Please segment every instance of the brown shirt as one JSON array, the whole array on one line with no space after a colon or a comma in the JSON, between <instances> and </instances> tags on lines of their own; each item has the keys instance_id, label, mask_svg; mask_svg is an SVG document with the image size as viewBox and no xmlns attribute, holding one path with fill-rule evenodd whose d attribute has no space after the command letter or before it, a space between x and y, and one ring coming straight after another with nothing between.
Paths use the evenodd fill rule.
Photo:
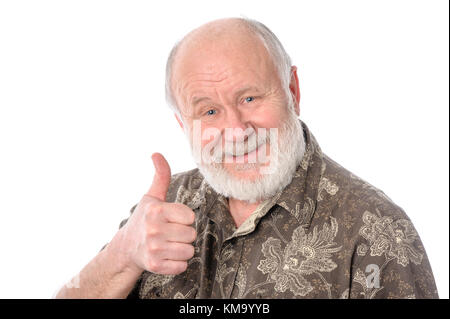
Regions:
<instances>
[{"instance_id":1,"label":"brown shirt","mask_svg":"<svg viewBox=\"0 0 450 319\"><path fill-rule=\"evenodd\" d=\"M216 193L203 178L198 169L173 175L166 201L184 203L196 213L195 225L198 235L194 243L195 255L188 263L188 270L176 276L160 275L144 271L128 298L150 298L439 298L431 268L421 241L412 223L402 209L395 204L381 191L349 172L324 154L306 125L302 122L306 145L305 154L290 184L281 192L262 203L250 217L237 229L230 214L227 198Z\"/></svg>"}]
</instances>

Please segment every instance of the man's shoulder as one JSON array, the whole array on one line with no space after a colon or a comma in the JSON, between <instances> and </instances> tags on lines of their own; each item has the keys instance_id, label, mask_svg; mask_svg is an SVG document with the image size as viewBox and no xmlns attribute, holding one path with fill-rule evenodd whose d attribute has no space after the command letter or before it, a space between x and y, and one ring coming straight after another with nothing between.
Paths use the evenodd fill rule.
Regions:
<instances>
[{"instance_id":1,"label":"man's shoulder","mask_svg":"<svg viewBox=\"0 0 450 319\"><path fill-rule=\"evenodd\" d=\"M336 231L336 241L343 246L337 257L348 261L352 274L352 288L350 292L351 298L423 298L438 298L436 287L430 265L422 242L412 222L404 210L382 191L349 171L324 155L324 167L321 177L321 186L324 190L323 197L325 205L318 201L318 210L315 223L323 222L324 219L333 219ZM375 269L378 273L378 284L382 287L367 287L369 273Z\"/></svg>"},{"instance_id":2,"label":"man's shoulder","mask_svg":"<svg viewBox=\"0 0 450 319\"><path fill-rule=\"evenodd\" d=\"M409 219L405 211L380 189L374 186L345 168L324 154L321 179L319 184L318 197L319 201L325 197L329 199L334 209L346 215L345 218L350 219L358 219L362 222L363 217L370 213L393 220Z\"/></svg>"}]
</instances>

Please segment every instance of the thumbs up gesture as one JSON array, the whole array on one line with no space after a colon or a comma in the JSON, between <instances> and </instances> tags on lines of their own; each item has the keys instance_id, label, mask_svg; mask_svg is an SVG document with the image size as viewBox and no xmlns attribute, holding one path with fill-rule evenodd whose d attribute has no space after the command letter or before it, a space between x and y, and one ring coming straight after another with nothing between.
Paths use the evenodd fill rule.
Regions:
<instances>
[{"instance_id":1,"label":"thumbs up gesture","mask_svg":"<svg viewBox=\"0 0 450 319\"><path fill-rule=\"evenodd\" d=\"M194 248L192 244L196 237L196 232L192 225L195 219L195 213L187 206L180 203L166 203L166 196L170 183L171 174L170 167L163 155L154 152L152 158L155 169L155 173L151 187L141 200L125 225L121 230L121 250L125 252L127 264L134 269L145 270L160 274L178 274L184 272L187 267L187 261L194 256Z\"/></svg>"}]
</instances>

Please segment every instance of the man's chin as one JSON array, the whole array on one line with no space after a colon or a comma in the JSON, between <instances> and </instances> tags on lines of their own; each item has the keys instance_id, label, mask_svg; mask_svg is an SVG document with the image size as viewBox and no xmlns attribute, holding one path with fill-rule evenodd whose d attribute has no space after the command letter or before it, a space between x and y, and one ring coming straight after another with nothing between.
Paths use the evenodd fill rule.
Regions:
<instances>
[{"instance_id":1,"label":"man's chin","mask_svg":"<svg viewBox=\"0 0 450 319\"><path fill-rule=\"evenodd\" d=\"M224 163L223 166L224 170L231 176L232 176L236 179L242 180L242 182L249 181L253 181L261 178L261 165L258 163Z\"/></svg>"}]
</instances>

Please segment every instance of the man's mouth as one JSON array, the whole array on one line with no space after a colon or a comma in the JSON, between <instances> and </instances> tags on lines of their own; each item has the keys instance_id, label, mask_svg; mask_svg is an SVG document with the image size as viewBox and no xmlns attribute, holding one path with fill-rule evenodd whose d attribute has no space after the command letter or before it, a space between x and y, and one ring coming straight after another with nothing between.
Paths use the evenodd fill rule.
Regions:
<instances>
[{"instance_id":1,"label":"man's mouth","mask_svg":"<svg viewBox=\"0 0 450 319\"><path fill-rule=\"evenodd\" d=\"M256 147L252 148L252 150L241 149L241 151L239 152L234 152L230 153L224 152L224 156L225 162L229 162L248 163L256 163L257 161L257 156L258 152L265 143L262 143Z\"/></svg>"},{"instance_id":2,"label":"man's mouth","mask_svg":"<svg viewBox=\"0 0 450 319\"><path fill-rule=\"evenodd\" d=\"M212 161L217 164L222 163L258 163L260 155L262 155L264 160L266 154L259 154L259 152L266 152L266 145L270 144L269 138L264 135L255 135L250 136L245 142L236 143L228 142L224 142L223 145L215 145L210 154Z\"/></svg>"}]
</instances>

